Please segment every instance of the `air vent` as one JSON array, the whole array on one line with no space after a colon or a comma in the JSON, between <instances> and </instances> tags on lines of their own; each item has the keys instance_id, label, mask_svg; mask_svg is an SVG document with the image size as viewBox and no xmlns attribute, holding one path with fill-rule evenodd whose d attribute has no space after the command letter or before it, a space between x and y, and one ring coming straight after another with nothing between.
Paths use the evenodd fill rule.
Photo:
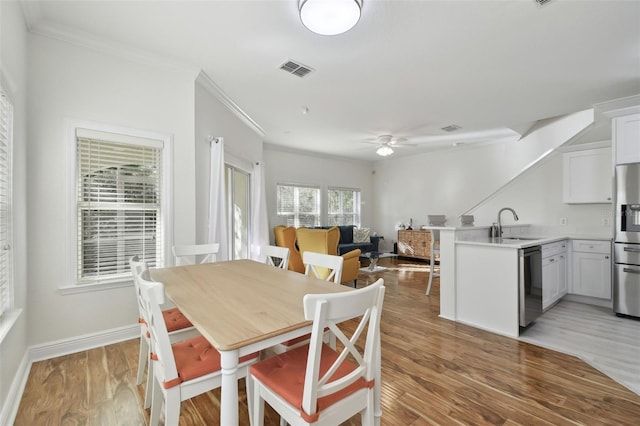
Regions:
<instances>
[{"instance_id":1,"label":"air vent","mask_svg":"<svg viewBox=\"0 0 640 426\"><path fill-rule=\"evenodd\" d=\"M447 132L453 132L458 130L462 128L461 127L457 125L453 124L442 128L441 129Z\"/></svg>"},{"instance_id":2,"label":"air vent","mask_svg":"<svg viewBox=\"0 0 640 426\"><path fill-rule=\"evenodd\" d=\"M536 0L536 1L539 5L543 5L551 1L552 0Z\"/></svg>"},{"instance_id":3,"label":"air vent","mask_svg":"<svg viewBox=\"0 0 640 426\"><path fill-rule=\"evenodd\" d=\"M295 75L299 77L303 77L312 72L313 70L311 68L291 60L288 60L280 66L280 70L281 69L291 74Z\"/></svg>"}]
</instances>

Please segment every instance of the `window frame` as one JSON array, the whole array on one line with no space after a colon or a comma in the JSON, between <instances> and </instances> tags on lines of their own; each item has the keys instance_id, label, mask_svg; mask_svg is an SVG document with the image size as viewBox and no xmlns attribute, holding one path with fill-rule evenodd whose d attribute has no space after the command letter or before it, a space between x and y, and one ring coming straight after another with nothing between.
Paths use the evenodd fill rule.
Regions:
<instances>
[{"instance_id":1,"label":"window frame","mask_svg":"<svg viewBox=\"0 0 640 426\"><path fill-rule=\"evenodd\" d=\"M305 184L285 183L281 182L276 184L276 216L280 219L285 219L291 215L286 215L278 213L279 195L279 187L284 186L290 187L294 187L294 189L307 188L317 190L318 200L317 202L318 206L317 218L316 222L318 222L312 226L320 226L322 222L323 212L322 190L319 185ZM295 226L293 227L310 226L308 225L301 225L299 218L300 213L297 209L293 209L295 210L293 214L294 215L293 224L284 223L287 226ZM295 198L294 201L295 204Z\"/></svg>"},{"instance_id":2,"label":"window frame","mask_svg":"<svg viewBox=\"0 0 640 426\"><path fill-rule=\"evenodd\" d=\"M132 128L82 120L68 119L66 124L67 156L68 160L67 171L66 200L68 200L67 217L67 236L66 252L67 276L66 285L59 288L62 294L73 294L128 286L132 285L131 277L117 277L93 280L93 282L86 282L78 280L78 218L77 213L78 201L77 151L77 140L76 133L78 129L114 134L137 139L150 139L162 142L162 176L160 176L160 217L164 241L163 250L161 261L165 265L169 264L167 260L173 244L173 190L172 186L173 178L173 139L171 135L166 133L148 131Z\"/></svg>"},{"instance_id":3,"label":"window frame","mask_svg":"<svg viewBox=\"0 0 640 426\"><path fill-rule=\"evenodd\" d=\"M361 189L357 188L339 187L328 187L326 193L326 217L328 226L332 226L330 223L330 218L333 214L329 211L330 207L329 193L330 191L353 192L355 196L353 201L355 212L350 215L359 217L357 223L353 220L352 223L340 224L341 225L355 225L360 228L361 224L361 199L362 193ZM341 212L338 214L345 216L343 209L342 202L342 197L340 197ZM339 226L338 224L333 226Z\"/></svg>"},{"instance_id":4,"label":"window frame","mask_svg":"<svg viewBox=\"0 0 640 426\"><path fill-rule=\"evenodd\" d=\"M1 84L0 96L6 98L9 108L7 112L6 157L6 192L7 190L6 199L7 210L6 223L0 223L0 227L6 225L6 241L0 240L0 250L5 251L5 246L7 247L6 252L7 256L6 263L6 286L5 291L7 295L3 298L0 294L0 324L9 323L16 318L16 314L14 302L15 283L14 278L14 268L13 211L13 154L14 132L14 119L15 105L12 97L8 90L5 90L5 84ZM4 336L4 332L9 328L0 327L0 342Z\"/></svg>"}]
</instances>

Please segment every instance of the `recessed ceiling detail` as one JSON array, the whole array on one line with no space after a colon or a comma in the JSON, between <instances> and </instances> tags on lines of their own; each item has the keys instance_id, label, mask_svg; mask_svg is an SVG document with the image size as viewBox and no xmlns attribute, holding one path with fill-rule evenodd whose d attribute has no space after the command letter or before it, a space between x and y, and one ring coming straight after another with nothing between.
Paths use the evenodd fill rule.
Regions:
<instances>
[{"instance_id":1,"label":"recessed ceiling detail","mask_svg":"<svg viewBox=\"0 0 640 426\"><path fill-rule=\"evenodd\" d=\"M454 124L452 124L442 128L440 129L443 130L447 132L453 132L458 130L462 127Z\"/></svg>"},{"instance_id":2,"label":"recessed ceiling detail","mask_svg":"<svg viewBox=\"0 0 640 426\"><path fill-rule=\"evenodd\" d=\"M311 68L289 59L284 63L280 67L280 69L299 77L304 77L313 71Z\"/></svg>"}]
</instances>

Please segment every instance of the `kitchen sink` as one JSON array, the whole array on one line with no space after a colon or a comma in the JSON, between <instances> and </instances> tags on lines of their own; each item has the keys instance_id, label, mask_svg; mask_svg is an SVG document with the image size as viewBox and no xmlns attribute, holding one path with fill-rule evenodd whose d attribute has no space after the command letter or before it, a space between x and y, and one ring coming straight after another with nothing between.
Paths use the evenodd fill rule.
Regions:
<instances>
[{"instance_id":1,"label":"kitchen sink","mask_svg":"<svg viewBox=\"0 0 640 426\"><path fill-rule=\"evenodd\" d=\"M521 240L525 241L530 240L537 240L542 239L542 237L538 237L520 236L512 236L508 237L501 238L504 240Z\"/></svg>"}]
</instances>

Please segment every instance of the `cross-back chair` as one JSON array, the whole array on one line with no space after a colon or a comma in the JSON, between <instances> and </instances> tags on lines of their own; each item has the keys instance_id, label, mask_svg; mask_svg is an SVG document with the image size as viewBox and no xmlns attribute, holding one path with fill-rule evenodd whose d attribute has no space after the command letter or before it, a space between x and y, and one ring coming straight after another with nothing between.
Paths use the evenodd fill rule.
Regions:
<instances>
[{"instance_id":1,"label":"cross-back chair","mask_svg":"<svg viewBox=\"0 0 640 426\"><path fill-rule=\"evenodd\" d=\"M361 413L361 423L368 426L374 424L374 396L375 378L380 367L376 362L379 349L380 321L385 288L383 280L379 279L370 286L344 293L324 294L307 294L303 300L305 318L313 321L311 337L309 344L254 364L249 368L253 387L253 401L252 405L254 425L263 426L265 400L282 418L291 425L339 425L357 413ZM342 344L342 349L336 351L323 342L324 328L328 326ZM338 323L359 317L359 323L350 337L338 325ZM365 342L361 353L359 339L364 337Z\"/></svg>"},{"instance_id":2,"label":"cross-back chair","mask_svg":"<svg viewBox=\"0 0 640 426\"><path fill-rule=\"evenodd\" d=\"M164 424L168 426L178 426L181 402L221 386L222 379L220 354L202 335L172 344L159 306L164 302L164 284L139 277L139 283L143 300L149 314L149 326L152 352L151 360L154 379L151 408L150 425L155 426L159 424L161 409L164 399ZM251 384L248 378L248 366L259 358L257 352L241 358L238 367L238 377L247 379L247 396L251 395Z\"/></svg>"},{"instance_id":3,"label":"cross-back chair","mask_svg":"<svg viewBox=\"0 0 640 426\"><path fill-rule=\"evenodd\" d=\"M176 266L186 265L190 264L214 262L216 261L216 256L219 251L219 243L213 243L209 244L181 245L174 245L172 248Z\"/></svg>"},{"instance_id":4,"label":"cross-back chair","mask_svg":"<svg viewBox=\"0 0 640 426\"><path fill-rule=\"evenodd\" d=\"M305 265L305 275L312 276L339 284L341 281L342 271L344 260L342 256L324 254L315 252L305 251L303 254L303 262ZM327 271L329 272L327 276Z\"/></svg>"},{"instance_id":5,"label":"cross-back chair","mask_svg":"<svg viewBox=\"0 0 640 426\"><path fill-rule=\"evenodd\" d=\"M267 245L262 247L261 253L265 258L265 263L269 265L278 267L282 269L288 269L289 260L290 256L290 249L286 247L281 247L275 246Z\"/></svg>"},{"instance_id":6,"label":"cross-back chair","mask_svg":"<svg viewBox=\"0 0 640 426\"><path fill-rule=\"evenodd\" d=\"M144 408L148 408L151 403L151 393L153 378L152 365L148 363L151 352L150 339L150 332L148 326L148 315L145 304L142 298L139 282L140 277L148 277L148 264L137 256L132 256L129 261L130 267L132 273L137 302L139 310L140 336L140 344L137 377L137 384L141 384L143 380L145 369L148 365L147 378L145 392ZM188 319L182 313L179 309L174 307L162 311L163 318L172 341L177 341L187 339L195 336L199 334Z\"/></svg>"}]
</instances>

